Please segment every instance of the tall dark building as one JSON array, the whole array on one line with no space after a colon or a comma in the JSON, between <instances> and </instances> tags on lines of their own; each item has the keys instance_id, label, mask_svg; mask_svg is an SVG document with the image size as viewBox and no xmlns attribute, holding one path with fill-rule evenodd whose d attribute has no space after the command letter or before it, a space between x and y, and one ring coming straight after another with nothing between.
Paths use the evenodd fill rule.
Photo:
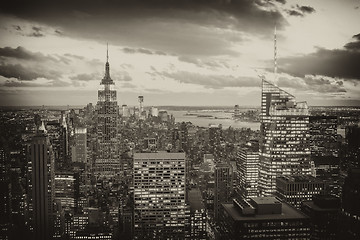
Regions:
<instances>
[{"instance_id":1,"label":"tall dark building","mask_svg":"<svg viewBox=\"0 0 360 240\"><path fill-rule=\"evenodd\" d=\"M178 128L174 128L172 132L172 141L173 149L176 151L183 151L187 153L188 153L189 148L188 135L188 131L187 126L185 122L182 122Z\"/></svg>"},{"instance_id":2,"label":"tall dark building","mask_svg":"<svg viewBox=\"0 0 360 240\"><path fill-rule=\"evenodd\" d=\"M208 138L209 144L209 148L210 146L209 152L213 154L218 161L221 161L221 141L223 140L222 133L222 126L221 124L215 125L217 124L210 124L209 127L209 140Z\"/></svg>"},{"instance_id":3,"label":"tall dark building","mask_svg":"<svg viewBox=\"0 0 360 240\"><path fill-rule=\"evenodd\" d=\"M309 132L309 114L308 107L306 102L297 102L294 96L283 90L271 83L263 79L262 84L261 119L261 124L260 159L259 186L261 196L269 196L275 194L276 190L276 177L283 175L303 175L312 174L310 155Z\"/></svg>"},{"instance_id":4,"label":"tall dark building","mask_svg":"<svg viewBox=\"0 0 360 240\"><path fill-rule=\"evenodd\" d=\"M359 142L360 136L360 126L349 126L347 127L346 128L346 141L347 147L345 155L345 168L347 169L356 168L360 168L360 140Z\"/></svg>"},{"instance_id":5,"label":"tall dark building","mask_svg":"<svg viewBox=\"0 0 360 240\"><path fill-rule=\"evenodd\" d=\"M335 116L317 115L319 116L310 116L309 120L310 126L309 124L310 134L310 143L311 157L332 156L338 156L337 130L337 117Z\"/></svg>"},{"instance_id":6,"label":"tall dark building","mask_svg":"<svg viewBox=\"0 0 360 240\"><path fill-rule=\"evenodd\" d=\"M189 230L189 236L187 236L191 239L208 239L207 236L207 216L206 211L199 187L198 188L194 188L190 190L189 189L187 196L190 209L189 224L190 229Z\"/></svg>"},{"instance_id":7,"label":"tall dark building","mask_svg":"<svg viewBox=\"0 0 360 240\"><path fill-rule=\"evenodd\" d=\"M98 100L96 108L97 110L97 144L98 144L96 161L95 162L95 175L103 177L111 177L120 173L121 166L120 163L118 133L117 129L118 115L118 110L116 91L114 88L114 82L110 76L110 69L108 59L105 65L105 75L100 83L104 88L98 91Z\"/></svg>"},{"instance_id":8,"label":"tall dark building","mask_svg":"<svg viewBox=\"0 0 360 240\"><path fill-rule=\"evenodd\" d=\"M311 227L311 239L322 240L336 240L338 236L339 224L340 199L336 197L327 195L317 195L313 197L313 201L304 201L302 204L301 209L306 215L310 217Z\"/></svg>"},{"instance_id":9,"label":"tall dark building","mask_svg":"<svg viewBox=\"0 0 360 240\"><path fill-rule=\"evenodd\" d=\"M224 163L218 163L215 167L214 180L215 178L214 195L214 212L215 220L217 221L219 220L219 216L221 209L221 204L229 201L232 191L232 176L231 169L229 165Z\"/></svg>"},{"instance_id":10,"label":"tall dark building","mask_svg":"<svg viewBox=\"0 0 360 240\"><path fill-rule=\"evenodd\" d=\"M339 182L340 180L340 168L339 147L337 139L337 123L338 121L336 116L316 115L318 116L310 116L310 141L311 159L315 166L316 177L321 179L327 182L327 193L339 196L341 191Z\"/></svg>"},{"instance_id":11,"label":"tall dark building","mask_svg":"<svg viewBox=\"0 0 360 240\"><path fill-rule=\"evenodd\" d=\"M341 239L347 239L351 240L360 239L360 195L360 169L358 168L349 170L348 176L345 179L342 191L341 217L341 226L340 233Z\"/></svg>"},{"instance_id":12,"label":"tall dark building","mask_svg":"<svg viewBox=\"0 0 360 240\"><path fill-rule=\"evenodd\" d=\"M44 124L33 138L31 144L31 160L32 164L31 171L31 189L32 195L31 199L32 213L32 224L34 231L34 235L35 239L48 239L52 236L53 216L54 192L54 154L44 126Z\"/></svg>"}]
</instances>

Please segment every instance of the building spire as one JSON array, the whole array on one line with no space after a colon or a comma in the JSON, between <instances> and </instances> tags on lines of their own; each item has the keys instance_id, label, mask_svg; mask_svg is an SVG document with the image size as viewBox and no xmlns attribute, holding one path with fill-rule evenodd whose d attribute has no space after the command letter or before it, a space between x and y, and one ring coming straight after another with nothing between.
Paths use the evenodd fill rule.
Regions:
<instances>
[{"instance_id":1,"label":"building spire","mask_svg":"<svg viewBox=\"0 0 360 240\"><path fill-rule=\"evenodd\" d=\"M275 22L274 37L274 80L278 79L277 78L277 37L276 24Z\"/></svg>"},{"instance_id":2,"label":"building spire","mask_svg":"<svg viewBox=\"0 0 360 240\"><path fill-rule=\"evenodd\" d=\"M106 61L107 63L109 58L108 55L108 42L107 45L107 61Z\"/></svg>"},{"instance_id":3,"label":"building spire","mask_svg":"<svg viewBox=\"0 0 360 240\"><path fill-rule=\"evenodd\" d=\"M105 71L105 75L103 79L102 80L101 84L113 84L113 81L110 76L110 68L108 60L109 59L108 48L108 42L107 45L106 58Z\"/></svg>"}]
</instances>

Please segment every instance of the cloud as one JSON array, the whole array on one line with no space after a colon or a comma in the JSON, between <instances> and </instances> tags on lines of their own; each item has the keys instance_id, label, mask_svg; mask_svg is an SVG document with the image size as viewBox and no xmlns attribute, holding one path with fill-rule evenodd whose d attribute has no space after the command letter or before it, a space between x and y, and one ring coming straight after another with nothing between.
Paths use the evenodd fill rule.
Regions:
<instances>
[{"instance_id":1,"label":"cloud","mask_svg":"<svg viewBox=\"0 0 360 240\"><path fill-rule=\"evenodd\" d=\"M22 31L22 28L18 25L13 25L13 28L18 31Z\"/></svg>"},{"instance_id":2,"label":"cloud","mask_svg":"<svg viewBox=\"0 0 360 240\"><path fill-rule=\"evenodd\" d=\"M125 82L121 84L121 88L126 88L133 89L137 88L137 86L128 82Z\"/></svg>"},{"instance_id":3,"label":"cloud","mask_svg":"<svg viewBox=\"0 0 360 240\"><path fill-rule=\"evenodd\" d=\"M285 88L291 88L297 91L309 92L310 91L324 94L329 93L343 93L347 92L343 85L343 81L339 79L330 77L318 75L306 75L302 78L294 77L287 75L279 77L278 82L278 86Z\"/></svg>"},{"instance_id":4,"label":"cloud","mask_svg":"<svg viewBox=\"0 0 360 240\"><path fill-rule=\"evenodd\" d=\"M23 66L19 64L4 64L0 65L0 75L5 77L8 78L18 78L24 80L34 80L38 78L57 79L62 75L58 72L53 70L49 70L36 68L28 68Z\"/></svg>"},{"instance_id":5,"label":"cloud","mask_svg":"<svg viewBox=\"0 0 360 240\"><path fill-rule=\"evenodd\" d=\"M101 76L97 71L96 73L92 73L88 74L89 73L84 73L69 77L72 80L87 81L91 81L95 80L100 81L101 77Z\"/></svg>"},{"instance_id":6,"label":"cloud","mask_svg":"<svg viewBox=\"0 0 360 240\"><path fill-rule=\"evenodd\" d=\"M119 81L129 82L132 81L132 77L130 75L127 71L119 71L121 72L115 71L113 75L114 76L114 80Z\"/></svg>"},{"instance_id":7,"label":"cloud","mask_svg":"<svg viewBox=\"0 0 360 240\"><path fill-rule=\"evenodd\" d=\"M291 16L299 16L303 17L304 16L301 12L294 10L288 10L287 13Z\"/></svg>"},{"instance_id":8,"label":"cloud","mask_svg":"<svg viewBox=\"0 0 360 240\"><path fill-rule=\"evenodd\" d=\"M277 2L281 2L279 3L285 4L286 2L286 0L274 0Z\"/></svg>"},{"instance_id":9,"label":"cloud","mask_svg":"<svg viewBox=\"0 0 360 240\"><path fill-rule=\"evenodd\" d=\"M307 14L310 14L315 12L315 9L313 7L309 6L299 6L297 3L296 6L292 6L292 9L289 9L285 11L291 16L297 16L304 17L306 13Z\"/></svg>"},{"instance_id":10,"label":"cloud","mask_svg":"<svg viewBox=\"0 0 360 240\"><path fill-rule=\"evenodd\" d=\"M130 48L126 47L121 50L125 53L131 54L138 53L139 53L151 55L167 55L167 54L161 51L153 51L148 49L142 48Z\"/></svg>"},{"instance_id":11,"label":"cloud","mask_svg":"<svg viewBox=\"0 0 360 240\"><path fill-rule=\"evenodd\" d=\"M360 33L355 35L352 37L356 40L355 41L347 43L344 47L348 50L356 50L354 51L360 50Z\"/></svg>"},{"instance_id":12,"label":"cloud","mask_svg":"<svg viewBox=\"0 0 360 240\"><path fill-rule=\"evenodd\" d=\"M159 76L173 79L182 83L195 84L203 86L206 88L218 89L222 89L226 87L260 87L260 81L258 78L246 77L237 77L230 75L201 74L199 73L184 71L171 72L167 72L163 71L154 73Z\"/></svg>"},{"instance_id":13,"label":"cloud","mask_svg":"<svg viewBox=\"0 0 360 240\"><path fill-rule=\"evenodd\" d=\"M40 27L32 27L32 31L33 30L29 35L28 33L28 36L35 37L41 37L45 36L42 32L42 28Z\"/></svg>"},{"instance_id":14,"label":"cloud","mask_svg":"<svg viewBox=\"0 0 360 240\"><path fill-rule=\"evenodd\" d=\"M0 49L0 57L11 58L21 60L30 60L38 62L44 62L48 61L57 62L60 60L50 56L46 56L41 53L37 52L38 53L31 52L24 48L20 46L16 48L7 47L1 48Z\"/></svg>"},{"instance_id":15,"label":"cloud","mask_svg":"<svg viewBox=\"0 0 360 240\"><path fill-rule=\"evenodd\" d=\"M315 12L315 9L313 7L307 6L301 6L297 5L297 8L303 13L305 13L310 14Z\"/></svg>"},{"instance_id":16,"label":"cloud","mask_svg":"<svg viewBox=\"0 0 360 240\"><path fill-rule=\"evenodd\" d=\"M279 59L279 70L290 74L294 76L300 77L304 77L306 75L319 75L332 77L336 77L348 79L355 79L360 80L360 69L358 65L360 61L360 51L350 51L346 49L338 49L330 50L322 48L318 48L316 52L306 55L302 56L292 57L283 58Z\"/></svg>"},{"instance_id":17,"label":"cloud","mask_svg":"<svg viewBox=\"0 0 360 240\"><path fill-rule=\"evenodd\" d=\"M188 56L179 56L178 59L179 61L193 64L199 67L204 68L214 69L219 68L217 69L229 68L229 67L225 61L209 60L202 60L194 57Z\"/></svg>"},{"instance_id":18,"label":"cloud","mask_svg":"<svg viewBox=\"0 0 360 240\"><path fill-rule=\"evenodd\" d=\"M59 29L71 38L88 39L105 42L105 38L111 45L126 46L144 54L156 54L161 55L165 53L196 55L216 55L235 54L229 47L234 42L243 41L233 36L240 36L243 31L262 37L272 33L275 21L280 29L288 23L273 3L274 1L232 0L184 0L180 1L168 0L143 0L105 1L87 1L83 0L75 1L64 0L60 2L51 2L44 1L33 3L25 1L21 4L12 1L1 9L0 12L38 23L51 28L51 33ZM37 36L44 35L44 27L33 31L32 35ZM237 30L232 34L226 33L226 30Z\"/></svg>"}]
</instances>

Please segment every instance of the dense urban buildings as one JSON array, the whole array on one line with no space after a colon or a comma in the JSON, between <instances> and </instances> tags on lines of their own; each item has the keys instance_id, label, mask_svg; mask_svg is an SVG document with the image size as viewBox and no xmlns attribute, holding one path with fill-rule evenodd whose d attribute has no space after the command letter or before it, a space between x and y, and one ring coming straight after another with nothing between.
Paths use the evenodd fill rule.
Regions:
<instances>
[{"instance_id":1,"label":"dense urban buildings","mask_svg":"<svg viewBox=\"0 0 360 240\"><path fill-rule=\"evenodd\" d=\"M185 153L156 152L148 153L134 153L134 239L169 239L184 239L185 235Z\"/></svg>"},{"instance_id":2,"label":"dense urban buildings","mask_svg":"<svg viewBox=\"0 0 360 240\"><path fill-rule=\"evenodd\" d=\"M261 119L260 161L259 182L260 195L264 196L269 196L275 194L276 190L276 177L283 175L304 175L313 174L310 158L309 114L308 107L306 102L297 102L294 96L271 83L263 79L262 84Z\"/></svg>"},{"instance_id":3,"label":"dense urban buildings","mask_svg":"<svg viewBox=\"0 0 360 240\"><path fill-rule=\"evenodd\" d=\"M114 81L110 77L109 61L107 60L96 107L90 103L83 107L55 106L0 108L1 127L0 132L0 239L205 239L359 239L359 233L359 155L359 108L341 107L337 108L308 107L306 103L298 103L293 96L263 79L261 108L225 107L148 107L143 104L144 96L138 96L136 106L123 105L118 107Z\"/></svg>"}]
</instances>

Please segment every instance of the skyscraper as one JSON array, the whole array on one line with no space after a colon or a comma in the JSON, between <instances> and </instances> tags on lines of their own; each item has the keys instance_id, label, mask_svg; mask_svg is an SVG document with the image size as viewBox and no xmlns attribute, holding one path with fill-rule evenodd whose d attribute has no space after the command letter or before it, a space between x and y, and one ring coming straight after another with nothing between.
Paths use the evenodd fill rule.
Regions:
<instances>
[{"instance_id":1,"label":"skyscraper","mask_svg":"<svg viewBox=\"0 0 360 240\"><path fill-rule=\"evenodd\" d=\"M31 174L32 178L30 187L32 193L31 202L33 217L32 219L35 239L50 239L52 233L52 229L54 194L54 154L48 136L46 135L46 131L43 124L36 136L33 137L31 144L31 163L32 161Z\"/></svg>"},{"instance_id":2,"label":"skyscraper","mask_svg":"<svg viewBox=\"0 0 360 240\"><path fill-rule=\"evenodd\" d=\"M310 148L309 141L309 116L308 107L306 102L296 102L295 97L271 83L263 79L262 84L261 122L261 124L260 158L259 187L261 196L268 196L273 195L276 191L276 177L282 175L292 175L311 174Z\"/></svg>"},{"instance_id":3,"label":"skyscraper","mask_svg":"<svg viewBox=\"0 0 360 240\"><path fill-rule=\"evenodd\" d=\"M237 173L238 171L237 178L238 176L237 185L237 192L241 197L249 200L252 197L257 197L258 195L259 165L259 147L258 142L252 142L239 149L236 165L237 165Z\"/></svg>"},{"instance_id":4,"label":"skyscraper","mask_svg":"<svg viewBox=\"0 0 360 240\"><path fill-rule=\"evenodd\" d=\"M360 204L359 206L360 198L360 168L354 168L349 170L348 175L345 180L342 191L341 214L341 221L340 226L342 239L349 239L354 240L360 238Z\"/></svg>"},{"instance_id":5,"label":"skyscraper","mask_svg":"<svg viewBox=\"0 0 360 240\"><path fill-rule=\"evenodd\" d=\"M156 152L150 153L134 153L134 229L135 239L184 239L185 235L185 153Z\"/></svg>"},{"instance_id":6,"label":"skyscraper","mask_svg":"<svg viewBox=\"0 0 360 240\"><path fill-rule=\"evenodd\" d=\"M111 177L120 172L120 160L118 143L119 143L117 134L118 108L116 95L116 91L114 88L114 81L111 79L108 59L107 55L107 61L105 67L105 75L101 82L103 89L98 90L97 115L97 145L98 143L97 157L95 163L95 174L98 176L107 177Z\"/></svg>"}]
</instances>

